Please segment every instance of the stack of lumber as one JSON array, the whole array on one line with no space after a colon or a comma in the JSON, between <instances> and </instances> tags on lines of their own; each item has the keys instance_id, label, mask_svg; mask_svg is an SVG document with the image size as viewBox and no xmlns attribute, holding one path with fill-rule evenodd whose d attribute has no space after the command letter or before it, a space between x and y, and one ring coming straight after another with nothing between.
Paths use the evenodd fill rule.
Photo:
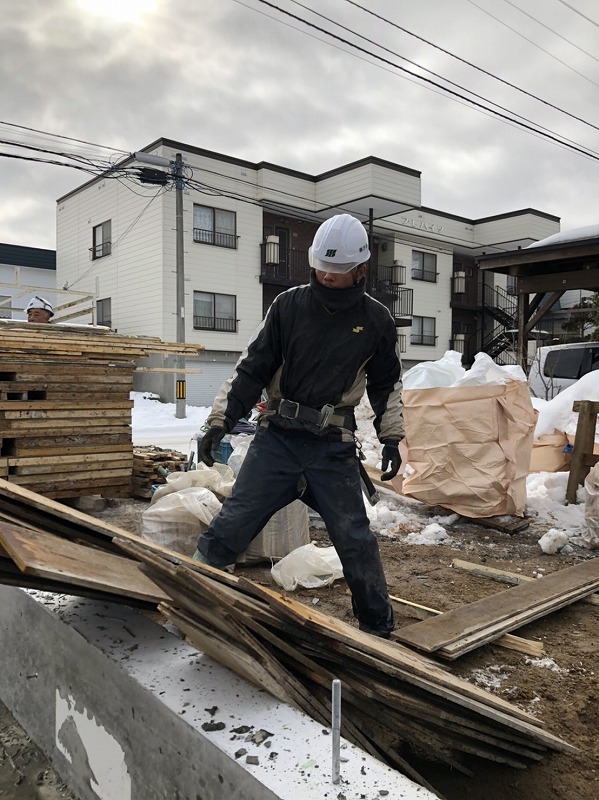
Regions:
<instances>
[{"instance_id":1,"label":"stack of lumber","mask_svg":"<svg viewBox=\"0 0 599 800\"><path fill-rule=\"evenodd\" d=\"M158 471L159 467L171 472L183 471L187 465L188 459L184 454L178 451L166 449L155 446L135 446L133 452L132 496L143 498L151 498L153 485L166 483L166 478Z\"/></svg>"},{"instance_id":2,"label":"stack of lumber","mask_svg":"<svg viewBox=\"0 0 599 800\"><path fill-rule=\"evenodd\" d=\"M97 597L107 597L128 603L156 603L163 615L179 627L193 645L240 675L328 727L331 719L330 692L332 679L341 679L343 690L342 734L350 741L427 786L410 761L414 750L472 776L471 757L522 768L533 764L552 751L577 752L574 747L543 729L542 722L506 701L451 674L446 668L402 645L376 638L269 588L195 562L155 544L21 487L0 480L0 568L1 582ZM5 563L10 559L17 568L11 571ZM143 576L148 582L142 586L135 575Z\"/></svg>"},{"instance_id":3,"label":"stack of lumber","mask_svg":"<svg viewBox=\"0 0 599 800\"><path fill-rule=\"evenodd\" d=\"M181 354L200 351L202 346L166 343L156 338L118 335L106 329L83 326L40 325L3 321L0 325L0 477L55 498L74 497L100 493L106 496L130 496L133 461L131 434L131 393L136 361L157 352Z\"/></svg>"}]
</instances>

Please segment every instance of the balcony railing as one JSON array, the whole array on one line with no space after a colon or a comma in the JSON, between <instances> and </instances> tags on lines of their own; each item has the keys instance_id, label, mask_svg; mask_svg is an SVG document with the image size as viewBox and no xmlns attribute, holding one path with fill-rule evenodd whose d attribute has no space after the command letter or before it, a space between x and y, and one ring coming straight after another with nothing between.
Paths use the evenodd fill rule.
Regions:
<instances>
[{"instance_id":1,"label":"balcony railing","mask_svg":"<svg viewBox=\"0 0 599 800\"><path fill-rule=\"evenodd\" d=\"M236 249L237 247L237 236L234 234L217 232L217 231L194 228L193 231L193 238L194 242L213 245L215 246Z\"/></svg>"},{"instance_id":2,"label":"balcony railing","mask_svg":"<svg viewBox=\"0 0 599 800\"><path fill-rule=\"evenodd\" d=\"M431 282L437 282L438 272L434 271L430 271L421 269L413 268L411 273L412 279L417 280Z\"/></svg>"},{"instance_id":3,"label":"balcony railing","mask_svg":"<svg viewBox=\"0 0 599 800\"><path fill-rule=\"evenodd\" d=\"M410 336L410 342L412 345L435 346L438 336L420 334L412 333Z\"/></svg>"},{"instance_id":4,"label":"balcony railing","mask_svg":"<svg viewBox=\"0 0 599 800\"><path fill-rule=\"evenodd\" d=\"M369 289L369 294L388 308L392 315L397 318L405 317L409 317L413 315L413 290L393 284L379 281Z\"/></svg>"},{"instance_id":5,"label":"balcony railing","mask_svg":"<svg viewBox=\"0 0 599 800\"><path fill-rule=\"evenodd\" d=\"M98 244L93 247L89 249L92 261L100 258L111 254L111 241L108 241L101 244Z\"/></svg>"},{"instance_id":6,"label":"balcony railing","mask_svg":"<svg viewBox=\"0 0 599 800\"><path fill-rule=\"evenodd\" d=\"M193 315L193 325L194 329L205 330L212 330L222 332L237 332L237 319L221 318L209 316L201 316Z\"/></svg>"},{"instance_id":7,"label":"balcony railing","mask_svg":"<svg viewBox=\"0 0 599 800\"><path fill-rule=\"evenodd\" d=\"M406 269L405 265L393 264L395 265L379 265L375 268L374 275L376 280L380 282L385 282L395 284L405 284L406 280Z\"/></svg>"},{"instance_id":8,"label":"balcony railing","mask_svg":"<svg viewBox=\"0 0 599 800\"><path fill-rule=\"evenodd\" d=\"M310 269L307 251L289 249L277 248L279 260L275 263L267 263L266 259L267 255L267 244L261 244L261 278L262 282L268 282L273 280L279 283L284 283L288 285L306 283L309 281Z\"/></svg>"}]
</instances>

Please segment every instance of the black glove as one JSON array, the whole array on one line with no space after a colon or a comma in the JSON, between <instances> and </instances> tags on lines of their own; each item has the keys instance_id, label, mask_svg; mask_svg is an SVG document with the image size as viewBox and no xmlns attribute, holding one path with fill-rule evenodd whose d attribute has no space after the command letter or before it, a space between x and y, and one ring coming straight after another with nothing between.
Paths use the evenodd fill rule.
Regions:
<instances>
[{"instance_id":1,"label":"black glove","mask_svg":"<svg viewBox=\"0 0 599 800\"><path fill-rule=\"evenodd\" d=\"M384 481L390 480L396 476L401 466L401 459L398 446L398 441L394 440L383 440L382 463L383 474L379 478Z\"/></svg>"},{"instance_id":2,"label":"black glove","mask_svg":"<svg viewBox=\"0 0 599 800\"><path fill-rule=\"evenodd\" d=\"M201 440L198 451L198 458L211 468L214 464L214 459L211 452L216 450L221 442L225 434L225 428L218 426L210 427Z\"/></svg>"}]
</instances>

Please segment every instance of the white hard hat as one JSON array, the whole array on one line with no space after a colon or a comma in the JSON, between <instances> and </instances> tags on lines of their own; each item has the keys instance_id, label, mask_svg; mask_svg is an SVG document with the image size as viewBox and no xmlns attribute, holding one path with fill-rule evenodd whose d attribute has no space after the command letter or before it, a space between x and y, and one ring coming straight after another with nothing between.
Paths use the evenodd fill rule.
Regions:
<instances>
[{"instance_id":1,"label":"white hard hat","mask_svg":"<svg viewBox=\"0 0 599 800\"><path fill-rule=\"evenodd\" d=\"M27 313L30 309L34 309L36 308L45 310L51 318L54 314L53 307L48 301L41 297L37 296L31 299L26 308Z\"/></svg>"},{"instance_id":2,"label":"white hard hat","mask_svg":"<svg viewBox=\"0 0 599 800\"><path fill-rule=\"evenodd\" d=\"M313 243L308 252L310 266L319 271L335 273L346 273L369 260L370 256L367 233L360 221L349 214L340 214L330 218L320 225L314 237Z\"/></svg>"}]
</instances>

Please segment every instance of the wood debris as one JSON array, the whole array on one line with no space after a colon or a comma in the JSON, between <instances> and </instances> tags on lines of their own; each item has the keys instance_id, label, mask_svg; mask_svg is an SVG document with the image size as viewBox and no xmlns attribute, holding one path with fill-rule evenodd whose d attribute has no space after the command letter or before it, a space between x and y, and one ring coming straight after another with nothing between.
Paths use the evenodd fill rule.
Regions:
<instances>
[{"instance_id":1,"label":"wood debris","mask_svg":"<svg viewBox=\"0 0 599 800\"><path fill-rule=\"evenodd\" d=\"M150 498L152 494L152 486L166 484L166 477L158 470L161 468L170 472L184 471L189 460L184 454L174 450L165 449L155 446L134 446L133 454L132 495L139 498Z\"/></svg>"},{"instance_id":2,"label":"wood debris","mask_svg":"<svg viewBox=\"0 0 599 800\"><path fill-rule=\"evenodd\" d=\"M204 565L29 490L0 479L0 581L46 589L66 592L130 603L143 602L128 582L127 571L134 565L148 582L141 590L195 647L282 701L302 710L327 728L331 719L330 691L332 679L342 680L344 701L342 734L350 741L422 784L428 785L409 760L425 755L471 776L471 757L521 768L531 765L553 751L578 752L574 747L544 729L541 721L505 700L451 674L447 667L401 644L376 638L272 589ZM101 556L125 557L115 572L110 561L99 561ZM50 536L60 538L49 544Z\"/></svg>"},{"instance_id":3,"label":"wood debris","mask_svg":"<svg viewBox=\"0 0 599 800\"><path fill-rule=\"evenodd\" d=\"M280 699L303 710L324 725L330 723L330 684L335 677L343 681L345 737L418 780L403 754L402 745L409 743L437 759L469 774L461 758L465 753L523 768L551 749L575 752L574 748L544 730L538 720L496 696L449 674L443 667L401 645L373 637L278 592L241 578L152 551L129 540L117 544L145 565L144 570L172 599L160 605L160 610L183 631L192 644Z\"/></svg>"},{"instance_id":4,"label":"wood debris","mask_svg":"<svg viewBox=\"0 0 599 800\"><path fill-rule=\"evenodd\" d=\"M483 644L494 640L502 635L580 599L599 588L599 559L592 559L546 576L541 580L521 584L399 630L395 634L400 641L428 653L434 652L441 657L451 660Z\"/></svg>"}]
</instances>

